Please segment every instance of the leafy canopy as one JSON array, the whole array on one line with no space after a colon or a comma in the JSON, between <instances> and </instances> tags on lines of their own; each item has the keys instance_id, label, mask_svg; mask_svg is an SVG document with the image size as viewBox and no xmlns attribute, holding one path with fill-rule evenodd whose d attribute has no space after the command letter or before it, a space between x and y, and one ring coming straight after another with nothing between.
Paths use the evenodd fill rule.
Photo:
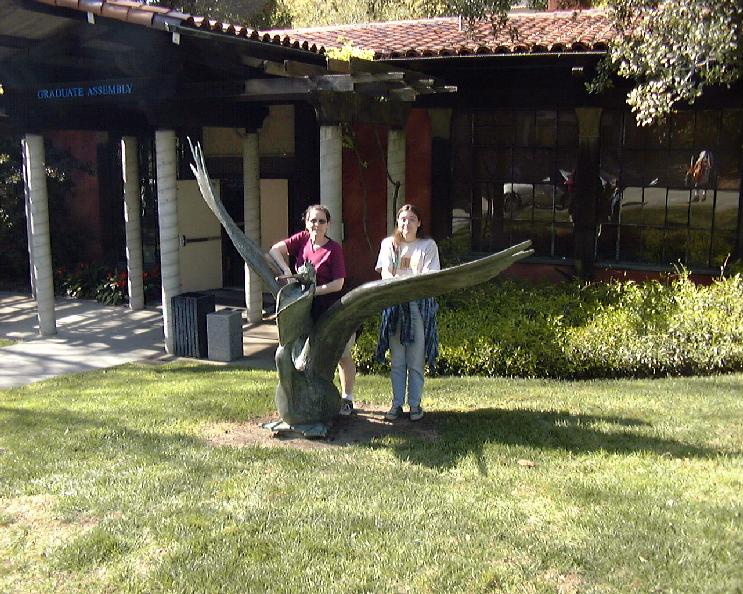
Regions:
<instances>
[{"instance_id":1,"label":"leafy canopy","mask_svg":"<svg viewBox=\"0 0 743 594\"><path fill-rule=\"evenodd\" d=\"M636 81L627 99L639 123L646 125L658 120L671 112L679 104L694 102L708 85L730 85L743 76L743 52L741 41L743 26L743 5L736 0L610 0L610 12L621 37L611 48L597 79L589 88L594 91L608 86L608 73L612 68L622 77Z\"/></svg>"}]
</instances>

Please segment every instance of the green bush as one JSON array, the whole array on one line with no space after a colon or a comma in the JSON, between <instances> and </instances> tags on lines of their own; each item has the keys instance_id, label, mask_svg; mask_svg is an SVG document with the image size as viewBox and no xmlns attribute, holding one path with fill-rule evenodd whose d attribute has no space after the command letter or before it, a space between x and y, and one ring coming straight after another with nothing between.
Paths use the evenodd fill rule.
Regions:
<instances>
[{"instance_id":1,"label":"green bush","mask_svg":"<svg viewBox=\"0 0 743 594\"><path fill-rule=\"evenodd\" d=\"M62 267L55 270L54 275L54 285L56 294L81 299L91 299L95 298L99 284L103 281L106 275L105 269L102 265L93 263L80 263L69 270Z\"/></svg>"},{"instance_id":2,"label":"green bush","mask_svg":"<svg viewBox=\"0 0 743 594\"><path fill-rule=\"evenodd\" d=\"M108 273L105 278L97 285L95 299L100 303L107 305L119 305L128 301L127 276L126 271L117 273Z\"/></svg>"},{"instance_id":3,"label":"green bush","mask_svg":"<svg viewBox=\"0 0 743 594\"><path fill-rule=\"evenodd\" d=\"M439 315L440 357L432 374L567 378L648 377L713 373L743 369L743 277L739 275L716 281L709 286L695 285L684 271L666 284L655 281L645 283L623 282L529 286L509 281L499 281L442 297ZM366 372L386 372L388 367L373 360L378 322L370 319L359 338L354 353L359 370Z\"/></svg>"}]
</instances>

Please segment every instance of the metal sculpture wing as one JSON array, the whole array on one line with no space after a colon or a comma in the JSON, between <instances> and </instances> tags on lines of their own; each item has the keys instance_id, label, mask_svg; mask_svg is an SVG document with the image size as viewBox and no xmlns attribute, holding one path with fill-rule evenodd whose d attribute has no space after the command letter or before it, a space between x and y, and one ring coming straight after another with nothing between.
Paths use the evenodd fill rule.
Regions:
<instances>
[{"instance_id":1,"label":"metal sculpture wing","mask_svg":"<svg viewBox=\"0 0 743 594\"><path fill-rule=\"evenodd\" d=\"M408 277L387 279L364 284L345 295L319 319L310 335L310 347L307 368L324 377L331 377L348 339L363 321L389 306L428 297L434 297L451 291L486 282L516 262L532 254L531 241L525 241L493 255L446 269Z\"/></svg>"},{"instance_id":2,"label":"metal sculpture wing","mask_svg":"<svg viewBox=\"0 0 743 594\"><path fill-rule=\"evenodd\" d=\"M194 161L190 166L195 176L204 200L224 227L238 252L251 269L259 275L266 289L270 291L275 297L278 293L280 287L261 247L254 241L247 237L230 216L221 202L215 198L211 188L202 149L198 143L195 145L188 139Z\"/></svg>"}]
</instances>

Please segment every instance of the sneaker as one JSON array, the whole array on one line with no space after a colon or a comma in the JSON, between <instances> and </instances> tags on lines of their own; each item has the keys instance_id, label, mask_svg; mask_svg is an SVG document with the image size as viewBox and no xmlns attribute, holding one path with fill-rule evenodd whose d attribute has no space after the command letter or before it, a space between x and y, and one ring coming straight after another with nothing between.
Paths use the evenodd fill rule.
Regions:
<instances>
[{"instance_id":1,"label":"sneaker","mask_svg":"<svg viewBox=\"0 0 743 594\"><path fill-rule=\"evenodd\" d=\"M403 413L402 407L393 405L385 415L385 419L390 421L397 420Z\"/></svg>"},{"instance_id":2,"label":"sneaker","mask_svg":"<svg viewBox=\"0 0 743 594\"><path fill-rule=\"evenodd\" d=\"M410 412L410 420L413 421L418 421L422 419L424 415L424 411L423 411L422 407L418 406L419 407L411 407Z\"/></svg>"},{"instance_id":3,"label":"sneaker","mask_svg":"<svg viewBox=\"0 0 743 594\"><path fill-rule=\"evenodd\" d=\"M352 415L354 411L353 400L345 398L342 398L342 402L341 407L339 413L342 416L348 416Z\"/></svg>"}]
</instances>

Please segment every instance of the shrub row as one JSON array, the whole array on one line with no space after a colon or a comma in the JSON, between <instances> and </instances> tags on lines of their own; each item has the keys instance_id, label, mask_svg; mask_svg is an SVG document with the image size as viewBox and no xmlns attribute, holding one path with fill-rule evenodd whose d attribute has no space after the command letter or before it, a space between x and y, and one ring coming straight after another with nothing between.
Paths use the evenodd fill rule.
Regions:
<instances>
[{"instance_id":1,"label":"shrub row","mask_svg":"<svg viewBox=\"0 0 743 594\"><path fill-rule=\"evenodd\" d=\"M708 286L695 285L684 271L667 283L653 282L568 283L559 285L530 286L510 281L498 281L441 297L439 315L440 357L431 374L567 378L606 378L704 374L743 369L743 276L737 275L716 281ZM386 372L389 366L373 360L379 320L370 320L359 335L354 354L360 372Z\"/></svg>"}]
</instances>

